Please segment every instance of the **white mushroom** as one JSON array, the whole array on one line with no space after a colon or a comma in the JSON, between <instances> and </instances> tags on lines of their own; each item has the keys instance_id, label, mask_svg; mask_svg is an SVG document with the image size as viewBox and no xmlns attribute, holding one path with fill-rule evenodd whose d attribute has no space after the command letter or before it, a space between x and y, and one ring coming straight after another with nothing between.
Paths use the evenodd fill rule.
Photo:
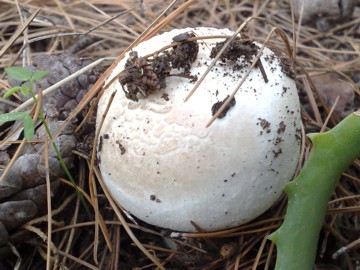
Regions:
<instances>
[{"instance_id":1,"label":"white mushroom","mask_svg":"<svg viewBox=\"0 0 360 270\"><path fill-rule=\"evenodd\" d=\"M99 102L97 118L99 122L113 92L117 91L102 127L98 150L99 166L105 183L114 199L131 214L150 224L178 231L196 231L192 223L207 231L219 230L234 227L257 217L273 205L279 197L285 184L293 177L299 159L300 141L300 112L298 95L294 80L284 71L285 64L269 49L265 47L261 57L261 62L268 79L267 83L259 68L254 68L235 96L235 101L222 118L216 119L210 126L206 127L216 107L230 95L249 67L256 53L233 60L219 60L188 101L183 101L194 86L193 78L182 69L171 66L171 75L180 74L180 76L166 76L161 85L157 84L150 67L156 57L163 56L166 61L170 61L163 52L149 58L140 70L143 75L135 86L128 82L136 77L129 68L124 72L126 62L129 58L129 53L115 68L110 79L121 72L123 87L117 79L106 91ZM189 28L170 31L142 43L133 49L140 57L151 54L176 40L183 41L186 37L177 35L189 32L198 37L214 35L233 35L229 29ZM200 77L211 63L210 52L215 45L225 39L198 39L199 50L193 63L187 68L191 75ZM153 92L148 93L141 88L135 97L124 93L137 88L144 80L153 85ZM251 50L247 42L245 48Z\"/></svg>"}]
</instances>

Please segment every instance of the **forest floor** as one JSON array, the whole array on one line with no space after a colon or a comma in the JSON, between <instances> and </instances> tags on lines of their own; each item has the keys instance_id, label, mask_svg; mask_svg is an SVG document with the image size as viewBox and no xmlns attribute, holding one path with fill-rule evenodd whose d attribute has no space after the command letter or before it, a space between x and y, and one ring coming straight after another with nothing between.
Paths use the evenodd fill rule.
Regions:
<instances>
[{"instance_id":1,"label":"forest floor","mask_svg":"<svg viewBox=\"0 0 360 270\"><path fill-rule=\"evenodd\" d=\"M263 42L273 25L283 30L295 57L296 78L301 104L304 134L327 130L335 125L348 114L359 108L360 68L360 5L359 1L347 17L338 19L334 14L327 18L325 9L322 17L310 16L311 10L305 7L312 1L304 1L305 6L302 13L292 16L290 1L227 0L179 1L148 0L141 3L137 1L83 0L24 1L0 0L0 88L1 97L10 87L11 82L5 74L5 68L13 66L27 66L46 67L52 70L54 82L47 78L45 88L64 78L56 74L65 69L72 75L71 69L77 70L94 60L102 59L96 70L87 74L83 88L91 93L87 98L78 98L75 105L65 112L62 119L71 123L73 114L79 113L78 120L83 120L87 111L92 110L103 81L102 74L108 75L112 70L105 70L127 50L130 45L139 38L148 38L158 33L176 28L204 26L235 30L250 17L255 18L247 23L244 33L256 41ZM4 229L4 242L0 227L0 269L91 269L159 269L140 248L145 248L157 262L167 269L274 269L277 248L266 237L280 226L286 209L287 199L285 195L267 212L253 221L232 230L213 233L199 233L175 240L179 250L170 249L166 239L171 240L169 231L140 222L134 223L115 204L110 204L108 196L101 187L92 157L94 126L91 117L87 121L88 129L77 137L77 144L71 153L70 170L83 197L77 193L67 176L50 178L58 183L53 195L46 194L44 208L36 211L30 220ZM360 269L360 254L359 243L360 231L358 215L360 208L360 164L357 160L343 175L329 204L325 222L320 237L315 269ZM22 144L20 136L8 138L11 124L0 128L1 143L0 169L5 170L16 156L22 156L17 150ZM10 99L0 98L0 114L9 112L18 107L23 101L19 94ZM281 36L273 34L269 44L285 52L285 45ZM308 156L311 145L304 135L300 168ZM66 66L63 54L70 54L77 61L75 65ZM6 205L8 198L1 198L0 208ZM39 56L44 56L35 65L33 59ZM88 211L84 207L81 198L87 202ZM32 140L32 147L41 142ZM343 247L347 247L346 252L338 252ZM52 68L60 63L58 69Z\"/></svg>"}]
</instances>

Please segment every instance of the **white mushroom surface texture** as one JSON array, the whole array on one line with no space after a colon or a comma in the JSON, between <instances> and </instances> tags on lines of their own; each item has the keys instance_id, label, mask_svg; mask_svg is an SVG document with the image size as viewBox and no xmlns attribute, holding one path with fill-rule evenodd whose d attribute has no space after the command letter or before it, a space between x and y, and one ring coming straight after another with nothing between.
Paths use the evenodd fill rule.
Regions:
<instances>
[{"instance_id":1,"label":"white mushroom surface texture","mask_svg":"<svg viewBox=\"0 0 360 270\"><path fill-rule=\"evenodd\" d=\"M119 76L105 91L98 104L97 121L98 127L108 105L112 92L116 93L100 130L97 156L102 177L114 200L131 214L147 223L175 231L196 232L198 228L205 231L215 231L234 227L256 218L272 206L279 198L285 185L294 175L299 159L301 136L301 123L299 99L290 66L267 47L261 53L260 62L253 68L229 105L211 125L206 127L209 121L242 79L261 48L261 44L254 42L247 37L238 37L225 52L189 99L184 101L196 82L206 70L227 39L234 33L227 29L201 28L174 29L154 37L134 47L114 69L109 79ZM169 46L164 52L160 49L177 41L176 46Z\"/></svg>"}]
</instances>

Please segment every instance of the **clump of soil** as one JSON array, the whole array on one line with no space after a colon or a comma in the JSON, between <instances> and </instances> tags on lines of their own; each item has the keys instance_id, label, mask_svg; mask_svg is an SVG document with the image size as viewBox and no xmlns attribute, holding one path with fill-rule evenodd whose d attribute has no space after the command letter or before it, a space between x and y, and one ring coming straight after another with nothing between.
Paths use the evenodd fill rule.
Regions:
<instances>
[{"instance_id":1,"label":"clump of soil","mask_svg":"<svg viewBox=\"0 0 360 270\"><path fill-rule=\"evenodd\" d=\"M250 64L253 58L257 53L259 48L258 47L251 39L245 37L245 38L236 37L229 45L221 55L220 60L224 61L228 60L233 61L235 61L242 57ZM215 58L215 57L220 51L223 47L227 40L225 40L225 41L217 43L212 49L210 54L210 58Z\"/></svg>"},{"instance_id":2,"label":"clump of soil","mask_svg":"<svg viewBox=\"0 0 360 270\"><path fill-rule=\"evenodd\" d=\"M196 60L199 49L199 46L196 40L190 42L187 38L194 37L194 34L184 33L174 37L175 40L180 40L180 44L176 44L170 51L164 51L152 58L138 57L138 53L135 51L131 52L125 64L125 69L119 78L121 84L127 98L134 101L138 101L139 95L145 97L154 91L166 88L166 77L173 76L177 76L189 78L192 81L196 80L196 76L190 75L190 70L192 63ZM184 69L183 73L175 75L171 75L170 73L172 69Z\"/></svg>"},{"instance_id":3,"label":"clump of soil","mask_svg":"<svg viewBox=\"0 0 360 270\"><path fill-rule=\"evenodd\" d=\"M236 103L236 101L234 97L233 97L230 102L222 111L219 115L218 118L220 119L225 117L230 108L234 106ZM229 97L229 94L224 100L216 102L212 107L212 115L214 116L223 105Z\"/></svg>"}]
</instances>

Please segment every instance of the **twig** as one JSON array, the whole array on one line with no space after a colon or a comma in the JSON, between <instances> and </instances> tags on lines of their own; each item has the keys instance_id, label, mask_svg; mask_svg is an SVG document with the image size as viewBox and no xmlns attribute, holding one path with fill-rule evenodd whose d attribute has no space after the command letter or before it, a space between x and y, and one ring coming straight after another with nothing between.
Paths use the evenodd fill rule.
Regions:
<instances>
[{"instance_id":1,"label":"twig","mask_svg":"<svg viewBox=\"0 0 360 270\"><path fill-rule=\"evenodd\" d=\"M337 260L337 257L346 252L350 249L359 245L360 245L360 238L347 245L346 246L339 249L334 253L333 253L331 257L335 260L336 258Z\"/></svg>"}]
</instances>

